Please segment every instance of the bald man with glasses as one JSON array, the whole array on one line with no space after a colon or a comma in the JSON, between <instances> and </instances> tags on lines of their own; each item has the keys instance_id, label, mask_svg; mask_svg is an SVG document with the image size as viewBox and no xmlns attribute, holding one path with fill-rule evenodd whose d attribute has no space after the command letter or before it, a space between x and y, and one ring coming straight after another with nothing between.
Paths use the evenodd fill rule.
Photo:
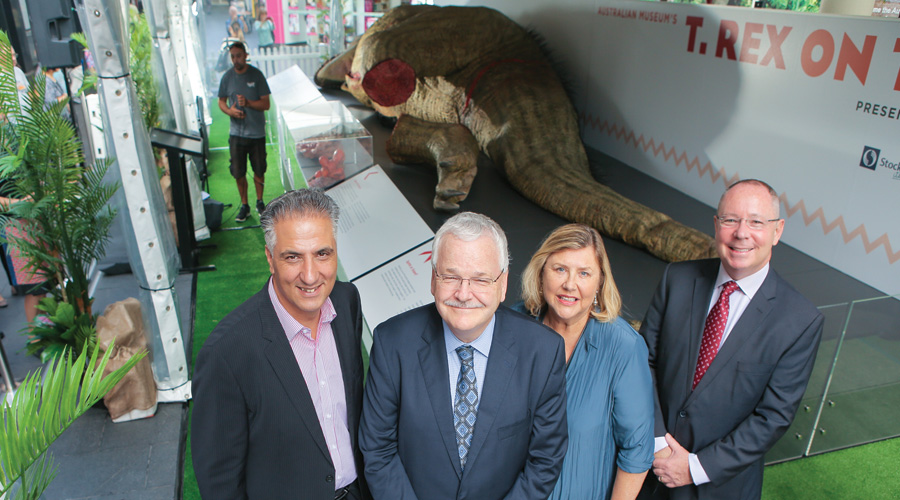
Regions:
<instances>
[{"instance_id":1,"label":"bald man with glasses","mask_svg":"<svg viewBox=\"0 0 900 500\"><path fill-rule=\"evenodd\" d=\"M809 380L822 333L823 315L769 266L773 248L781 238L785 222L779 215L779 197L769 185L759 180L742 180L730 186L720 200L714 222L718 259L669 264L639 330L648 344L649 361L656 388L656 459L639 498L723 500L760 499L765 454L786 431L794 417Z\"/></svg>"}]
</instances>

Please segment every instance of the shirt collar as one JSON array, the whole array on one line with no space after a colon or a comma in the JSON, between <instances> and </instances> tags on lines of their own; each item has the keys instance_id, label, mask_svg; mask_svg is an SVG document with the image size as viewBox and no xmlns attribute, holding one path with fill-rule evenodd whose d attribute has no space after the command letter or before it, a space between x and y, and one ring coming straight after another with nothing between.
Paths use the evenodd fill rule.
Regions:
<instances>
[{"instance_id":1,"label":"shirt collar","mask_svg":"<svg viewBox=\"0 0 900 500\"><path fill-rule=\"evenodd\" d=\"M271 277L268 284L268 291L269 297L273 305L277 316L289 341L293 339L297 334L302 332L309 336L312 329L304 325L291 316L282 304L275 291ZM331 323L336 316L336 311L329 296L320 310L320 317L318 326ZM316 329L321 332L320 328Z\"/></svg>"},{"instance_id":2,"label":"shirt collar","mask_svg":"<svg viewBox=\"0 0 900 500\"><path fill-rule=\"evenodd\" d=\"M746 277L739 280L735 280L738 285L740 290L751 300L762 285L769 271L769 263L767 263L760 270ZM725 283L733 280L728 274L720 262L718 275L715 284L716 289L720 288Z\"/></svg>"},{"instance_id":3,"label":"shirt collar","mask_svg":"<svg viewBox=\"0 0 900 500\"><path fill-rule=\"evenodd\" d=\"M490 350L495 326L496 314L494 314L485 329L479 337L472 342L467 344L472 346L477 351L488 358ZM468 345L463 342L454 335L445 321L442 320L444 339L448 354L455 351L459 346Z\"/></svg>"}]
</instances>

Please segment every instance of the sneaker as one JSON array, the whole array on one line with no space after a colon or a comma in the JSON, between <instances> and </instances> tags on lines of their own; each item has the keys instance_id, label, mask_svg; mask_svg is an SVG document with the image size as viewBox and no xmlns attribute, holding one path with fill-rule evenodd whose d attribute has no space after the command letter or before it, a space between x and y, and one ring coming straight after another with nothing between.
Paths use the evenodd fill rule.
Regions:
<instances>
[{"instance_id":1,"label":"sneaker","mask_svg":"<svg viewBox=\"0 0 900 500\"><path fill-rule=\"evenodd\" d=\"M256 205L257 212L260 214L265 210L266 206L266 204L261 200L257 200Z\"/></svg>"},{"instance_id":2,"label":"sneaker","mask_svg":"<svg viewBox=\"0 0 900 500\"><path fill-rule=\"evenodd\" d=\"M246 204L242 204L235 218L235 222L244 222L247 218L250 212L250 207Z\"/></svg>"}]
</instances>

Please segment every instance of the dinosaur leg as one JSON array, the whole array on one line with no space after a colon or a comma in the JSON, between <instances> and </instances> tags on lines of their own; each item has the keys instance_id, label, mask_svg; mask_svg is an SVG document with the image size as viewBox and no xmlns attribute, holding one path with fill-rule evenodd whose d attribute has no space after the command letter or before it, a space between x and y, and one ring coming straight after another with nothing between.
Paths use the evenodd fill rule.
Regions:
<instances>
[{"instance_id":1,"label":"dinosaur leg","mask_svg":"<svg viewBox=\"0 0 900 500\"><path fill-rule=\"evenodd\" d=\"M392 160L397 163L429 163L437 166L438 180L433 206L436 210L453 211L459 209L459 204L468 194L477 171L477 160L479 152L479 146L469 130L465 126L458 124L445 124L429 122L407 115L401 115L387 145L387 151Z\"/></svg>"}]
</instances>

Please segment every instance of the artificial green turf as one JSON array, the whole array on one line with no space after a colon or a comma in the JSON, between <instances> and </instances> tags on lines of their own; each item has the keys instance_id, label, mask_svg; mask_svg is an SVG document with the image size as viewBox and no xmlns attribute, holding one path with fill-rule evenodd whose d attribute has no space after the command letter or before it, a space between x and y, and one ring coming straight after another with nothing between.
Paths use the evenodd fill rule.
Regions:
<instances>
[{"instance_id":1,"label":"artificial green turf","mask_svg":"<svg viewBox=\"0 0 900 500\"><path fill-rule=\"evenodd\" d=\"M900 454L900 439L894 439L766 467L763 491L763 500L810 500L831 499L848 500L891 499L900 497L900 475L896 471L896 461ZM216 231L207 242L218 247L203 249L200 256L201 265L216 264L217 271L198 273L194 332L192 349L193 363L203 343L219 320L262 287L269 275L264 253L264 242L261 229L247 229L238 231ZM831 386L837 398L833 413L842 415L829 422L827 414L823 413L823 423L828 426L827 439L819 440L836 446L848 440L865 438L851 415L859 414L878 419L893 429L898 404L882 405L877 401L898 401L897 387L877 386L873 388L840 387L849 382L848 376L841 376L838 387ZM233 222L239 203L235 184L228 171L228 120L214 105L213 110L214 122L210 129L210 193L214 199L233 205L223 213L223 227L248 226L258 224L258 217L254 209L246 222L240 224ZM277 146L269 146L264 200L269 201L283 192ZM199 500L200 496L193 470L189 434L185 458L183 496L184 500ZM845 348L841 359L850 366L873 366L872 357L865 354L861 360L854 349L864 350L866 346L851 344ZM810 383L812 387L822 387L827 370L821 364ZM802 409L797 418L805 430L811 426L810 417ZM833 357L833 346L823 345L819 357ZM844 436L837 443L832 437ZM254 192L250 178L251 200ZM878 405L875 411L867 405Z\"/></svg>"},{"instance_id":2,"label":"artificial green turf","mask_svg":"<svg viewBox=\"0 0 900 500\"><path fill-rule=\"evenodd\" d=\"M762 499L767 500L804 500L808 499L837 500L886 500L900 498L900 476L897 472L897 460L900 455L900 439L892 439L871 444L770 466L765 469Z\"/></svg>"}]
</instances>

